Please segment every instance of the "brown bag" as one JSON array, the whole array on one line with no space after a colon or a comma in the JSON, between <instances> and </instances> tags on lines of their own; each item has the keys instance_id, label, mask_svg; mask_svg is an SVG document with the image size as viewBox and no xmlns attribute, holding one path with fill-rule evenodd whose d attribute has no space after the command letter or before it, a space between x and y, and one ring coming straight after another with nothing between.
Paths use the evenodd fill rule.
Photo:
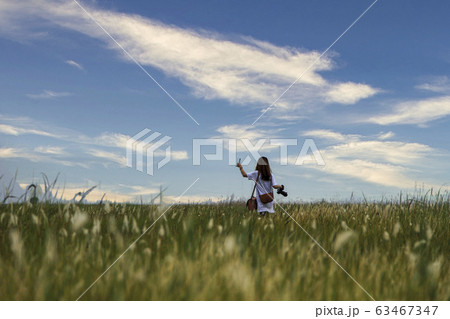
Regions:
<instances>
[{"instance_id":1,"label":"brown bag","mask_svg":"<svg viewBox=\"0 0 450 319\"><path fill-rule=\"evenodd\" d=\"M273 201L273 192L269 192L271 193L268 193L260 195L260 198L261 202L265 204Z\"/></svg>"},{"instance_id":2,"label":"brown bag","mask_svg":"<svg viewBox=\"0 0 450 319\"><path fill-rule=\"evenodd\" d=\"M257 209L257 202L255 197L253 197L249 199L248 200L246 204L247 207L249 211L252 211Z\"/></svg>"}]
</instances>

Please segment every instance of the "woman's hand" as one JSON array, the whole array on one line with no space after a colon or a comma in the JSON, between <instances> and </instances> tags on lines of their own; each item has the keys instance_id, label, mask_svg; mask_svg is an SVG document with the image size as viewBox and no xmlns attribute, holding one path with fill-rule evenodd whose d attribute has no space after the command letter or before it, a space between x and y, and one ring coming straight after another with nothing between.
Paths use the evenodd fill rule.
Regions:
<instances>
[{"instance_id":1,"label":"woman's hand","mask_svg":"<svg viewBox=\"0 0 450 319\"><path fill-rule=\"evenodd\" d=\"M244 178L248 176L247 175L243 168L241 163L239 161L236 165L236 167L239 167L241 174Z\"/></svg>"}]
</instances>

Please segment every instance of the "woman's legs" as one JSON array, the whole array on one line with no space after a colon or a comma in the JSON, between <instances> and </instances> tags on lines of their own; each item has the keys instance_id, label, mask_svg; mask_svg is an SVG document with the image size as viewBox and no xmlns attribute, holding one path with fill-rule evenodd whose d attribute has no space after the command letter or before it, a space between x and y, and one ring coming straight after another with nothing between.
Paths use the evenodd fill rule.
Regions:
<instances>
[{"instance_id":1,"label":"woman's legs","mask_svg":"<svg viewBox=\"0 0 450 319\"><path fill-rule=\"evenodd\" d=\"M261 211L263 212L259 212L260 217L263 217L267 214L269 213L266 211Z\"/></svg>"}]
</instances>

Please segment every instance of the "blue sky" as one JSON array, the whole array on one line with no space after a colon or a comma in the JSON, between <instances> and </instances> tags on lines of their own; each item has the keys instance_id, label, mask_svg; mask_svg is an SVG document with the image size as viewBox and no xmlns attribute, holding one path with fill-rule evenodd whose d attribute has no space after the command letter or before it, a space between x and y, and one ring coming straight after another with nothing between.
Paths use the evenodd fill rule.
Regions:
<instances>
[{"instance_id":1,"label":"blue sky","mask_svg":"<svg viewBox=\"0 0 450 319\"><path fill-rule=\"evenodd\" d=\"M420 187L449 188L450 45L449 3L445 1L378 1L317 63L312 64L373 1L219 1L78 1L104 29L104 31L72 0L26 1L0 1L0 167L3 185L18 170L18 188L41 180L41 171L53 178L60 172L59 185L68 199L77 192L98 185L88 198L95 202L105 193L107 199L121 201L150 200L161 186L168 186L167 200L173 200L198 178L198 182L183 196L182 201L200 201L230 197L248 197L252 184L241 178L237 169L228 165L227 150L222 161L202 161L201 166L193 166L192 138L247 138L251 140L281 138L298 139L299 146L289 146L289 166L280 165L280 151L265 144L260 153L269 157L278 181L286 186L291 200L348 199L352 192L374 198L391 196ZM125 166L125 141L146 127L171 137L172 160L152 176ZM325 162L325 167L310 161L300 166L293 164L306 138L314 140ZM105 30L198 121L198 125L107 36ZM252 122L307 69L304 75L252 126ZM245 168L249 171L256 165L253 159ZM243 150L237 157L246 158Z\"/></svg>"}]
</instances>

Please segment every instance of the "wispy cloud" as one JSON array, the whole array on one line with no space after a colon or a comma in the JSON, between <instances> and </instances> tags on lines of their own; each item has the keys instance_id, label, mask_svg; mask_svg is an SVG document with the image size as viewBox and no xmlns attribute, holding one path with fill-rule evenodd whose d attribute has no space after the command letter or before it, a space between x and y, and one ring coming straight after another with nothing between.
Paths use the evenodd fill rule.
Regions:
<instances>
[{"instance_id":1,"label":"wispy cloud","mask_svg":"<svg viewBox=\"0 0 450 319\"><path fill-rule=\"evenodd\" d=\"M87 202L96 202L102 199L106 201L119 202L137 202L141 199L145 202L147 202L157 194L159 193L159 188L150 186L135 185L117 184L103 184L101 185L89 180L79 184L73 183L64 184L64 189L59 189L60 196L65 200L72 200L77 193L85 191L94 186L98 186L92 190L86 198ZM24 183L19 186L24 188L28 185Z\"/></svg>"},{"instance_id":2,"label":"wispy cloud","mask_svg":"<svg viewBox=\"0 0 450 319\"><path fill-rule=\"evenodd\" d=\"M279 136L281 129L270 128L266 127L263 129L257 126L245 125L239 125L235 124L233 125L227 125L219 127L216 131L220 134L213 137L214 138L219 138L224 140L224 147L227 148L229 147L227 140L236 140L236 151L241 152L249 151L247 147L243 142L243 140L248 140L249 143L248 146L257 145L257 143L263 140L266 140L259 150L264 151L275 149L279 147L278 145L271 145L269 139L275 139Z\"/></svg>"},{"instance_id":3,"label":"wispy cloud","mask_svg":"<svg viewBox=\"0 0 450 319\"><path fill-rule=\"evenodd\" d=\"M64 154L68 156L63 157L55 156L56 155L64 155L60 154L46 153L42 152L40 148L38 147L34 149L24 148L10 147L8 148L0 148L0 158L7 159L15 159L20 158L28 161L35 162L41 162L52 163L60 165L72 167L77 166L85 168L90 167L84 163L70 158L70 155Z\"/></svg>"},{"instance_id":4,"label":"wispy cloud","mask_svg":"<svg viewBox=\"0 0 450 319\"><path fill-rule=\"evenodd\" d=\"M354 104L360 100L370 97L381 91L366 84L360 84L349 82L338 84L329 90L326 94L326 102L333 102L343 104Z\"/></svg>"},{"instance_id":5,"label":"wispy cloud","mask_svg":"<svg viewBox=\"0 0 450 319\"><path fill-rule=\"evenodd\" d=\"M152 187L137 185L131 185L119 184L117 185L97 185L97 187L90 192L86 199L89 202L97 202L103 198L104 201L119 202L127 202L134 203L138 202L142 199L144 203L148 203L152 199L159 193L160 189L156 187ZM219 202L225 200L225 197L198 195L187 195L180 198L177 196L169 195L165 195L164 200L165 204L176 203L188 203L211 202ZM88 183L83 183L78 185L73 183L65 185L64 189L59 189L60 195L57 197L61 197L65 200L72 200L77 193L85 191L95 185L92 181ZM26 183L21 183L20 186L24 189L29 185Z\"/></svg>"},{"instance_id":6,"label":"wispy cloud","mask_svg":"<svg viewBox=\"0 0 450 319\"><path fill-rule=\"evenodd\" d=\"M171 160L177 161L186 160L189 158L187 152L182 150L173 150L175 151L171 151ZM159 150L154 153L155 156L160 157L164 157L165 155L165 151L163 151Z\"/></svg>"},{"instance_id":7,"label":"wispy cloud","mask_svg":"<svg viewBox=\"0 0 450 319\"><path fill-rule=\"evenodd\" d=\"M431 121L450 115L450 96L442 96L419 100L413 100L399 103L393 107L393 112L386 114L377 115L370 118L366 121L382 125L399 124L417 124L422 125Z\"/></svg>"},{"instance_id":8,"label":"wispy cloud","mask_svg":"<svg viewBox=\"0 0 450 319\"><path fill-rule=\"evenodd\" d=\"M119 202L137 202L139 198L134 194L126 194L123 190L112 187L104 186L93 189L87 196L86 199L89 202L98 202L103 198L104 201ZM60 191L62 199L67 200L72 200L77 193L83 192L90 188L82 185L77 186L73 184L65 187Z\"/></svg>"},{"instance_id":9,"label":"wispy cloud","mask_svg":"<svg viewBox=\"0 0 450 319\"><path fill-rule=\"evenodd\" d=\"M66 60L65 63L78 69L83 71L85 70L83 66L80 64L72 60Z\"/></svg>"},{"instance_id":10,"label":"wispy cloud","mask_svg":"<svg viewBox=\"0 0 450 319\"><path fill-rule=\"evenodd\" d=\"M142 16L118 13L91 6L87 9L97 21L141 64L159 69L168 75L177 78L192 90L193 94L204 99L222 99L238 104L265 106L273 101L288 86L320 55L318 51L276 46L270 43L243 36L233 40L221 34L203 30L188 29L165 24ZM282 111L308 107L311 101L321 105L330 103L353 104L360 100L375 95L379 90L366 84L347 82L328 81L319 72L333 70L335 66L331 56L323 58L310 69L277 105ZM40 17L62 27L81 32L89 36L108 42L110 48L117 51L124 58L120 48L108 38L102 30L86 16L73 1L47 1L44 5L41 1L27 0L0 9L8 13L3 15L5 19L2 24L12 25L25 22L31 17Z\"/></svg>"},{"instance_id":11,"label":"wispy cloud","mask_svg":"<svg viewBox=\"0 0 450 319\"><path fill-rule=\"evenodd\" d=\"M419 89L433 92L438 93L450 93L450 79L446 76L437 76L431 78L430 81L421 84L416 86L417 89Z\"/></svg>"},{"instance_id":12,"label":"wispy cloud","mask_svg":"<svg viewBox=\"0 0 450 319\"><path fill-rule=\"evenodd\" d=\"M13 158L20 157L19 152L17 149L13 148L0 148L0 158Z\"/></svg>"},{"instance_id":13,"label":"wispy cloud","mask_svg":"<svg viewBox=\"0 0 450 319\"><path fill-rule=\"evenodd\" d=\"M0 114L0 134L14 135L15 136L29 134L50 137L60 140L81 144L94 145L102 147L125 148L126 146L126 141L131 137L125 134L110 132L105 132L93 137L85 135L79 132L55 126L51 126L47 123L40 122L27 117L7 117Z\"/></svg>"},{"instance_id":14,"label":"wispy cloud","mask_svg":"<svg viewBox=\"0 0 450 319\"><path fill-rule=\"evenodd\" d=\"M434 149L424 144L393 141L386 141L382 138L389 138L393 136L385 133L378 135L378 139L374 140L361 135L354 134L348 135L326 130L305 131L302 135L332 142L333 144L326 147L320 150L326 164L323 168L316 165L304 165L307 167L323 171L329 174L337 175L355 178L367 182L387 186L401 188L413 188L418 178L428 181L429 177L424 175L420 178L421 168L424 164L425 159L431 161L438 156L442 156L443 152ZM428 182L428 185L434 186L436 183ZM296 160L292 157L292 161Z\"/></svg>"},{"instance_id":15,"label":"wispy cloud","mask_svg":"<svg viewBox=\"0 0 450 319\"><path fill-rule=\"evenodd\" d=\"M34 99L53 99L61 97L66 97L72 95L72 93L66 92L57 92L49 90L45 90L41 93L35 94L27 94L28 97Z\"/></svg>"},{"instance_id":16,"label":"wispy cloud","mask_svg":"<svg viewBox=\"0 0 450 319\"><path fill-rule=\"evenodd\" d=\"M137 196L144 195L152 195L159 194L160 190L159 188L139 185L133 185L119 184L118 186L123 189L127 189L129 194L131 190L131 195Z\"/></svg>"},{"instance_id":17,"label":"wispy cloud","mask_svg":"<svg viewBox=\"0 0 450 319\"><path fill-rule=\"evenodd\" d=\"M353 142L358 142L367 137L365 137L359 134L344 134L337 132L329 130L321 129L313 130L303 132L302 135L316 138L324 140L330 142L344 142L348 143ZM382 140L387 140L395 136L394 132L388 131L390 132L382 132L373 137L377 139Z\"/></svg>"},{"instance_id":18,"label":"wispy cloud","mask_svg":"<svg viewBox=\"0 0 450 319\"><path fill-rule=\"evenodd\" d=\"M382 132L378 135L378 139L382 140L386 140L394 137L395 135L396 134L391 131L385 133L383 132Z\"/></svg>"},{"instance_id":19,"label":"wispy cloud","mask_svg":"<svg viewBox=\"0 0 450 319\"><path fill-rule=\"evenodd\" d=\"M125 134L110 132L105 132L95 137L84 136L86 135L81 135L76 139L81 143L92 144L105 147L126 148L126 142L131 137Z\"/></svg>"},{"instance_id":20,"label":"wispy cloud","mask_svg":"<svg viewBox=\"0 0 450 319\"><path fill-rule=\"evenodd\" d=\"M13 135L15 136L29 134L34 135L38 135L50 137L56 137L58 136L54 134L43 130L30 128L26 128L12 125L4 124L0 124L0 133L9 135Z\"/></svg>"},{"instance_id":21,"label":"wispy cloud","mask_svg":"<svg viewBox=\"0 0 450 319\"><path fill-rule=\"evenodd\" d=\"M336 132L329 130L319 129L317 130L313 130L307 131L302 134L304 136L312 137L332 142L346 142L359 141L361 137L361 135L354 134L352 135L347 134L347 135L337 132Z\"/></svg>"},{"instance_id":22,"label":"wispy cloud","mask_svg":"<svg viewBox=\"0 0 450 319\"><path fill-rule=\"evenodd\" d=\"M95 162L96 159L102 159L101 163L115 163L126 167L125 149L127 140L132 137L125 134L110 132L105 132L97 136L88 136L79 132L71 131L41 123L27 118L10 118L0 115L0 120L9 124L0 123L0 134L13 135L15 136L28 134L33 135L38 135L52 138L58 141L66 142L69 147L78 149L77 157L84 154L92 157L83 159L87 162ZM53 155L67 155L68 159L73 158L63 147L48 145L35 147L33 150L26 151L22 149L3 149L3 158L9 158L20 157L34 161L43 161ZM181 161L189 158L186 150L171 150L171 160L176 161ZM160 158L166 155L164 150L156 150L153 155ZM15 125L8 123L18 123ZM56 132L51 134L49 131Z\"/></svg>"},{"instance_id":23,"label":"wispy cloud","mask_svg":"<svg viewBox=\"0 0 450 319\"><path fill-rule=\"evenodd\" d=\"M254 140L272 137L276 137L278 132L281 130L277 129L261 129L255 126L234 124L232 125L227 125L219 127L217 130L221 135L217 137L228 139L226 138L233 139L245 139Z\"/></svg>"},{"instance_id":24,"label":"wispy cloud","mask_svg":"<svg viewBox=\"0 0 450 319\"><path fill-rule=\"evenodd\" d=\"M122 166L126 166L126 157L122 155L120 155L116 153L98 149L91 149L87 150L87 153L94 157L98 158L112 162L114 162Z\"/></svg>"},{"instance_id":25,"label":"wispy cloud","mask_svg":"<svg viewBox=\"0 0 450 319\"><path fill-rule=\"evenodd\" d=\"M433 150L430 146L417 143L408 143L393 141L384 141L369 140L365 141L354 141L328 147L324 152L329 156L336 158L344 158L352 159L356 158L365 159L369 159L378 163L407 164L413 164L414 162L424 158L428 154L432 154Z\"/></svg>"},{"instance_id":26,"label":"wispy cloud","mask_svg":"<svg viewBox=\"0 0 450 319\"><path fill-rule=\"evenodd\" d=\"M90 149L85 152L94 157L105 160L109 162L113 162L118 164L124 167L126 166L126 158L124 152L120 153L102 150L103 149ZM184 160L188 159L188 155L186 151L171 151L171 160L176 161ZM164 151L156 150L153 155L156 157L163 157L166 155Z\"/></svg>"},{"instance_id":27,"label":"wispy cloud","mask_svg":"<svg viewBox=\"0 0 450 319\"><path fill-rule=\"evenodd\" d=\"M39 146L35 148L34 151L40 153L54 155L65 155L67 154L64 148L63 147L51 146Z\"/></svg>"}]
</instances>

